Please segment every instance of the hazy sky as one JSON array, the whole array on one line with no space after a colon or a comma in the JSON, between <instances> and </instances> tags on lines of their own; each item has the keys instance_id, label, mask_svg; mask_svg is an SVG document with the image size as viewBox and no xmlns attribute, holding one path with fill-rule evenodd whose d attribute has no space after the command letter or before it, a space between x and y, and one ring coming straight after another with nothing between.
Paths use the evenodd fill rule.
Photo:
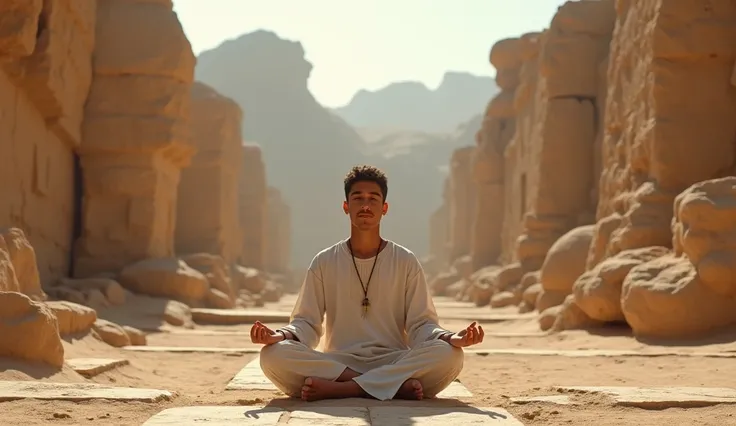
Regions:
<instances>
[{"instance_id":1,"label":"hazy sky","mask_svg":"<svg viewBox=\"0 0 736 426\"><path fill-rule=\"evenodd\" d=\"M554 13L563 0L251 0L174 0L174 6L196 54L215 47L225 40L259 29L271 30L283 38L300 41L305 49L307 58L314 66L309 82L309 88L319 102L328 107L343 106L360 89L376 90L396 81L418 80L434 90L447 70L466 71L479 75L496 75L487 60L489 49L495 41L547 27Z\"/></svg>"}]
</instances>

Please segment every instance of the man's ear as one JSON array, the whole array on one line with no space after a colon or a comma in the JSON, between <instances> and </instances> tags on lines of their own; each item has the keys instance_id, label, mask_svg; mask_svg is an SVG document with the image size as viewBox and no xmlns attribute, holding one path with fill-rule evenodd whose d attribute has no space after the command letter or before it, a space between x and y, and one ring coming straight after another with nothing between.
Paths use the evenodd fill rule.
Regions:
<instances>
[{"instance_id":1,"label":"man's ear","mask_svg":"<svg viewBox=\"0 0 736 426\"><path fill-rule=\"evenodd\" d=\"M385 215L387 214L389 206L387 202L384 202L382 209L382 214Z\"/></svg>"},{"instance_id":2,"label":"man's ear","mask_svg":"<svg viewBox=\"0 0 736 426\"><path fill-rule=\"evenodd\" d=\"M347 201L343 201L343 210L345 214L349 214L348 205Z\"/></svg>"}]
</instances>

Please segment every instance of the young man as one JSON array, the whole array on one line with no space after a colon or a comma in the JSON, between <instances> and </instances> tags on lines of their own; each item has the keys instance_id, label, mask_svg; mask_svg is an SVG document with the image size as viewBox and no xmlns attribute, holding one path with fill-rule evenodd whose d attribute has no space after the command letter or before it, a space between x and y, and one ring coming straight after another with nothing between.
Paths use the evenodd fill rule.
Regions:
<instances>
[{"instance_id":1,"label":"young man","mask_svg":"<svg viewBox=\"0 0 736 426\"><path fill-rule=\"evenodd\" d=\"M473 323L461 332L453 333L438 326L438 318L420 263L410 250L380 237L380 220L388 212L386 176L374 166L353 167L344 180L345 197L343 209L352 222L350 237L317 254L309 267L292 314L290 324L275 331L257 321L250 331L253 343L265 344L260 354L261 366L266 376L285 394L308 401L333 398L368 397L384 400L395 398L416 399L435 396L458 376L463 366L464 355L461 348L482 342L484 331ZM324 332L324 353L315 350Z\"/></svg>"}]
</instances>

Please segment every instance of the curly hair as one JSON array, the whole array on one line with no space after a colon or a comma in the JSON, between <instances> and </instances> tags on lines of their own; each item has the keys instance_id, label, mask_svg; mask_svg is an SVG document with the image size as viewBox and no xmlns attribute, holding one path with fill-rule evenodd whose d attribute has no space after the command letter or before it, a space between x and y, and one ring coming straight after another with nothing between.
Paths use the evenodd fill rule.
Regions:
<instances>
[{"instance_id":1,"label":"curly hair","mask_svg":"<svg viewBox=\"0 0 736 426\"><path fill-rule=\"evenodd\" d=\"M358 182L375 182L380 187L384 201L386 200L388 188L387 179L385 173L376 167L368 165L361 165L359 166L354 166L344 178L344 189L346 200L348 199L352 186Z\"/></svg>"}]
</instances>

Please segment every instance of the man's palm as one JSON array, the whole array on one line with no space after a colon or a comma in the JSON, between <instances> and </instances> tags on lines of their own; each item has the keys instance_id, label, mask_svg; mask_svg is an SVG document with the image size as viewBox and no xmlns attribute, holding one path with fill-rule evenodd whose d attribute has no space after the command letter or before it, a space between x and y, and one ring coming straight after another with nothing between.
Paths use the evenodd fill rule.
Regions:
<instances>
[{"instance_id":1,"label":"man's palm","mask_svg":"<svg viewBox=\"0 0 736 426\"><path fill-rule=\"evenodd\" d=\"M272 344L277 343L283 340L284 336L281 334L274 331L259 321L255 321L257 322L252 326L250 333L252 343L268 345Z\"/></svg>"},{"instance_id":2,"label":"man's palm","mask_svg":"<svg viewBox=\"0 0 736 426\"><path fill-rule=\"evenodd\" d=\"M452 335L449 340L450 344L456 347L465 347L477 344L482 342L484 337L484 332L481 326L479 324L476 328L476 322L474 322L465 329L459 332Z\"/></svg>"}]
</instances>

